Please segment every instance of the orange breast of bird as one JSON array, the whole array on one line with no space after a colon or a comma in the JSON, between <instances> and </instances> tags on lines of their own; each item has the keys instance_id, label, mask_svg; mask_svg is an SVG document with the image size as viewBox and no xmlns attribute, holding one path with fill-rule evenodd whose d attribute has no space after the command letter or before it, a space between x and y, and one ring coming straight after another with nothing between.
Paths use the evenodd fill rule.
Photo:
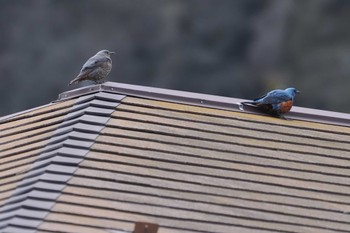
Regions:
<instances>
[{"instance_id":1,"label":"orange breast of bird","mask_svg":"<svg viewBox=\"0 0 350 233\"><path fill-rule=\"evenodd\" d=\"M293 100L288 100L290 101L287 101L280 103L280 112L283 114L289 112L293 105Z\"/></svg>"}]
</instances>

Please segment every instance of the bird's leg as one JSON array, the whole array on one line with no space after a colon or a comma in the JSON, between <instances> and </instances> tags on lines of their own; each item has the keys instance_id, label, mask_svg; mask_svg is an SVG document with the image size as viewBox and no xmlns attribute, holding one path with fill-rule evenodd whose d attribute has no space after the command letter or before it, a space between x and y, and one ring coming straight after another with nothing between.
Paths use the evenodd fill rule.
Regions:
<instances>
[{"instance_id":1,"label":"bird's leg","mask_svg":"<svg viewBox=\"0 0 350 233\"><path fill-rule=\"evenodd\" d=\"M97 80L96 79L95 84L102 84L106 81L102 79L101 80Z\"/></svg>"}]
</instances>

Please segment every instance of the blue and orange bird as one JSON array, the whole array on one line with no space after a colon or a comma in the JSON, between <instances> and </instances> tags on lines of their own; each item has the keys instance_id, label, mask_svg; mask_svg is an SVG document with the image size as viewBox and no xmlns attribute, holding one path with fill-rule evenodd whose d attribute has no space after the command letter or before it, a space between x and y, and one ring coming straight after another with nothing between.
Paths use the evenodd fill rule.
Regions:
<instances>
[{"instance_id":1,"label":"blue and orange bird","mask_svg":"<svg viewBox=\"0 0 350 233\"><path fill-rule=\"evenodd\" d=\"M265 95L252 101L245 102L241 102L240 109L243 110L242 105L249 106L256 108L261 111L265 113L285 119L284 114L290 111L293 105L294 99L296 94L301 92L299 92L296 88L288 88L284 90L273 90L269 92Z\"/></svg>"}]
</instances>

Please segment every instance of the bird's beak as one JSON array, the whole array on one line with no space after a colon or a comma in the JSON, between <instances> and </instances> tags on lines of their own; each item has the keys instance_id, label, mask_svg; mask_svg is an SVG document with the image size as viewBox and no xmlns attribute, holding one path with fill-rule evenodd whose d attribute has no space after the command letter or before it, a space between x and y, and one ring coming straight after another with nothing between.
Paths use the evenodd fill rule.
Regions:
<instances>
[{"instance_id":1,"label":"bird's beak","mask_svg":"<svg viewBox=\"0 0 350 233\"><path fill-rule=\"evenodd\" d=\"M299 94L301 92L298 90L296 90L296 93Z\"/></svg>"},{"instance_id":2,"label":"bird's beak","mask_svg":"<svg viewBox=\"0 0 350 233\"><path fill-rule=\"evenodd\" d=\"M115 54L115 52L109 52L110 56L111 55Z\"/></svg>"}]
</instances>

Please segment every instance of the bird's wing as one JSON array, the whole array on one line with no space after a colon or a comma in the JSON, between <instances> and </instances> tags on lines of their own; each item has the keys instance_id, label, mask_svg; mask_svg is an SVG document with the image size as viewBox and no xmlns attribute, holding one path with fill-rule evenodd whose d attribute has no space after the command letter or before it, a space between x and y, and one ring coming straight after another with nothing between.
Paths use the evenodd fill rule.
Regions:
<instances>
[{"instance_id":1,"label":"bird's wing","mask_svg":"<svg viewBox=\"0 0 350 233\"><path fill-rule=\"evenodd\" d=\"M83 66L81 70L81 72L82 72L89 69L93 69L100 66L102 64L100 63L111 61L111 59L105 56L94 56L92 57L86 61L86 62Z\"/></svg>"},{"instance_id":2,"label":"bird's wing","mask_svg":"<svg viewBox=\"0 0 350 233\"><path fill-rule=\"evenodd\" d=\"M272 91L267 94L261 99L260 103L265 104L277 104L286 101L291 100L292 98L286 91L282 90L276 90Z\"/></svg>"},{"instance_id":3,"label":"bird's wing","mask_svg":"<svg viewBox=\"0 0 350 233\"><path fill-rule=\"evenodd\" d=\"M265 98L267 94L266 94L262 96L253 100L255 102L259 102Z\"/></svg>"}]
</instances>

